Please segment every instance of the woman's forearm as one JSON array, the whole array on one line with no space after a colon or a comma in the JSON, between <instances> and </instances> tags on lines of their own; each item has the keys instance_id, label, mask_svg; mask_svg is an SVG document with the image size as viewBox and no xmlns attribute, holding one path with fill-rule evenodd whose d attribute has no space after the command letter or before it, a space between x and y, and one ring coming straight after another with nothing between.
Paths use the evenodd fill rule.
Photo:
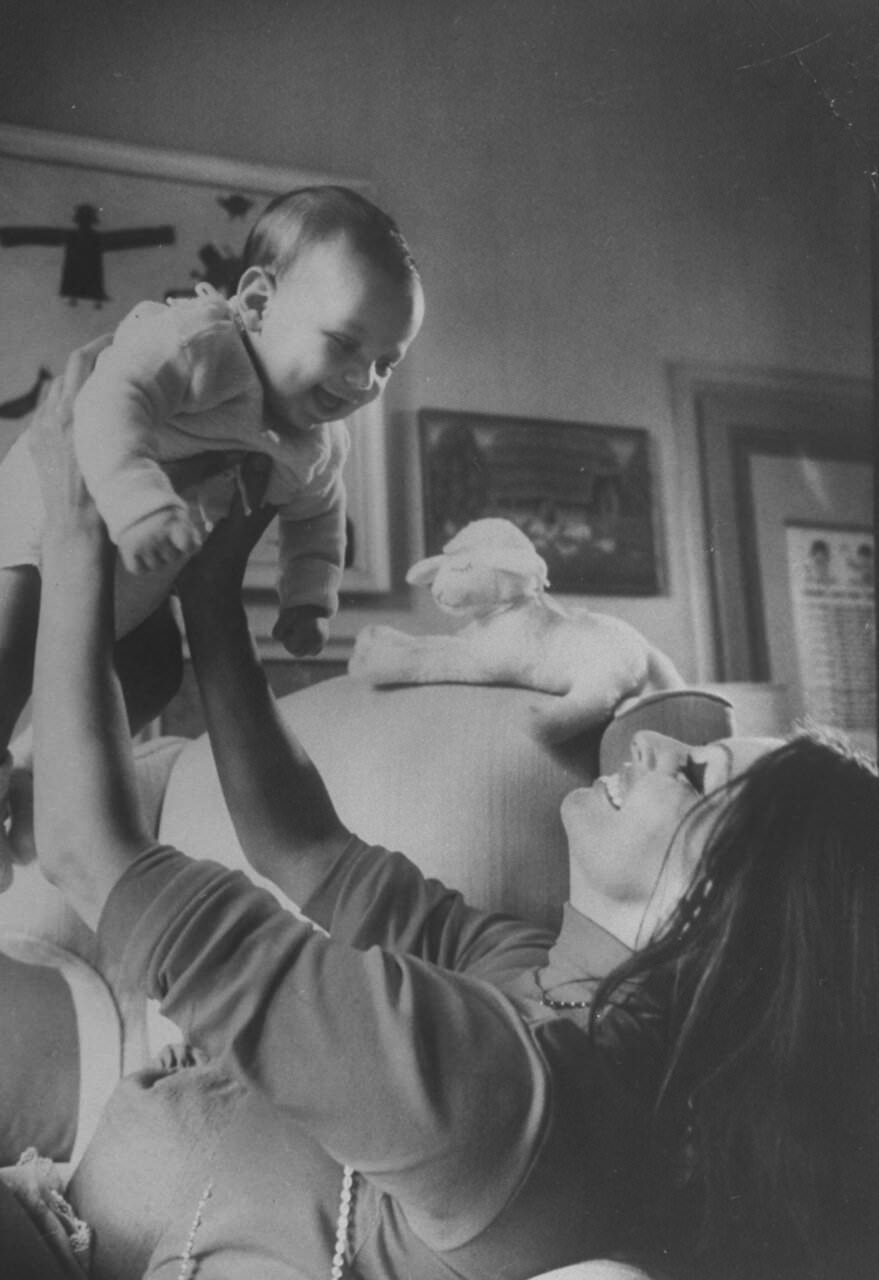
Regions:
<instances>
[{"instance_id":1,"label":"woman's forearm","mask_svg":"<svg viewBox=\"0 0 879 1280\"><path fill-rule=\"evenodd\" d=\"M277 881L292 899L302 902L325 875L327 863L349 836L337 815L319 772L281 715L254 648L239 591L204 585L199 593L182 592L187 633L219 777L242 848L255 869Z\"/></svg>"},{"instance_id":2,"label":"woman's forearm","mask_svg":"<svg viewBox=\"0 0 879 1280\"><path fill-rule=\"evenodd\" d=\"M46 876L62 890L88 924L95 926L109 891L135 855L150 843L140 812L124 704L112 664L113 628L112 578L114 550L96 521L70 519L48 528L43 547L43 582L34 678L35 836L41 863Z\"/></svg>"}]
</instances>

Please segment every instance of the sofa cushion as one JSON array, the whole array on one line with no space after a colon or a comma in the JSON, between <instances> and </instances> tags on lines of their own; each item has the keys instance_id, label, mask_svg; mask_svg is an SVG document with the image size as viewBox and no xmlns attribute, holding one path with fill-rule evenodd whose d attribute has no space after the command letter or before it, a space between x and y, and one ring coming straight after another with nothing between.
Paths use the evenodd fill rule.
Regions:
<instances>
[{"instance_id":1,"label":"sofa cushion","mask_svg":"<svg viewBox=\"0 0 879 1280\"><path fill-rule=\"evenodd\" d=\"M34 1146L42 1156L61 1162L78 1160L121 1070L121 1025L114 1000L100 975L78 955L42 938L26 933L7 932L0 937L0 1015L3 1019L2 1066L0 1073L0 1165L14 1164L25 1149Z\"/></svg>"},{"instance_id":2,"label":"sofa cushion","mask_svg":"<svg viewBox=\"0 0 879 1280\"><path fill-rule=\"evenodd\" d=\"M36 1146L40 1153L64 1162L70 1158L76 1135L79 1097L79 1049L75 1007L70 990L60 973L46 966L22 963L0 952L0 1018L3 1028L3 1057L0 1075L0 1165L14 1165L26 1147Z\"/></svg>"},{"instance_id":3,"label":"sofa cushion","mask_svg":"<svg viewBox=\"0 0 879 1280\"><path fill-rule=\"evenodd\" d=\"M344 675L298 691L280 699L281 711L321 771L343 821L365 839L407 853L423 871L464 892L473 904L557 927L568 889L568 861L559 811L562 797L575 786L588 784L594 776L598 737L595 732L551 750L530 734L530 708L551 696L502 686L443 685L378 689ZM211 858L233 867L246 867L223 801L207 737L188 743L177 759L168 782L159 829L160 839L195 857Z\"/></svg>"}]
</instances>

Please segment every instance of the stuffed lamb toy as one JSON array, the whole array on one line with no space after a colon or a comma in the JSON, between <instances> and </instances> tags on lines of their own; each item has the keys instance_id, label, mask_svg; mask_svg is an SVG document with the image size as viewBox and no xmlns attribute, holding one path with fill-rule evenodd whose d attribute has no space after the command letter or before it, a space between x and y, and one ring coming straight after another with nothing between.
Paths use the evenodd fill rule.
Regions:
<instances>
[{"instance_id":1,"label":"stuffed lamb toy","mask_svg":"<svg viewBox=\"0 0 879 1280\"><path fill-rule=\"evenodd\" d=\"M431 587L433 597L443 611L470 620L457 634L414 636L386 626L368 626L358 634L349 664L349 674L379 686L446 682L515 685L559 695L555 704L532 708L534 733L547 741L560 742L608 720L622 701L650 692L683 687L684 681L670 660L623 620L585 609L567 610L547 596L547 566L528 539L512 522L490 517L467 524L444 546L442 554L414 563L407 575L407 583Z\"/></svg>"}]
</instances>

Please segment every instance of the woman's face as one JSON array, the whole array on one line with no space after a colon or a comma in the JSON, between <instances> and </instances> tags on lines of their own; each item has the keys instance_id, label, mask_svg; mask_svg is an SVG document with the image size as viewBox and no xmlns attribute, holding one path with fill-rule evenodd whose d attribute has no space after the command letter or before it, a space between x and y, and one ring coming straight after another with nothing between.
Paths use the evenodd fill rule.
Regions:
<instances>
[{"instance_id":1,"label":"woman's face","mask_svg":"<svg viewBox=\"0 0 879 1280\"><path fill-rule=\"evenodd\" d=\"M591 787L574 790L563 801L561 814L568 840L571 864L571 899L574 906L632 946L643 945L667 917L689 885L700 860L710 826L727 800L725 784L748 768L760 756L782 744L776 739L730 738L694 748L656 732L641 731L633 734L628 757L615 775L598 778Z\"/></svg>"}]
</instances>

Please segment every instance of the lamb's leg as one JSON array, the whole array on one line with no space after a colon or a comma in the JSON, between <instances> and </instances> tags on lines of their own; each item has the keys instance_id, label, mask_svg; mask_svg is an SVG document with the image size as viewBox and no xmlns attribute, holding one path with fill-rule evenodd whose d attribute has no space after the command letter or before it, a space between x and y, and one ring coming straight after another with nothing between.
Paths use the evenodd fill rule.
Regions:
<instances>
[{"instance_id":1,"label":"lamb's leg","mask_svg":"<svg viewBox=\"0 0 879 1280\"><path fill-rule=\"evenodd\" d=\"M490 682L490 678L465 642L455 635L414 636L385 626L371 626L363 629L357 637L348 668L350 675L368 680L375 685L440 683L445 682L473 683Z\"/></svg>"},{"instance_id":2,"label":"lamb's leg","mask_svg":"<svg viewBox=\"0 0 879 1280\"><path fill-rule=\"evenodd\" d=\"M616 687L599 690L594 687L585 688L574 686L569 692L543 705L531 707L531 730L535 737L547 743L561 743L579 734L609 721L619 697L619 692Z\"/></svg>"}]
</instances>

